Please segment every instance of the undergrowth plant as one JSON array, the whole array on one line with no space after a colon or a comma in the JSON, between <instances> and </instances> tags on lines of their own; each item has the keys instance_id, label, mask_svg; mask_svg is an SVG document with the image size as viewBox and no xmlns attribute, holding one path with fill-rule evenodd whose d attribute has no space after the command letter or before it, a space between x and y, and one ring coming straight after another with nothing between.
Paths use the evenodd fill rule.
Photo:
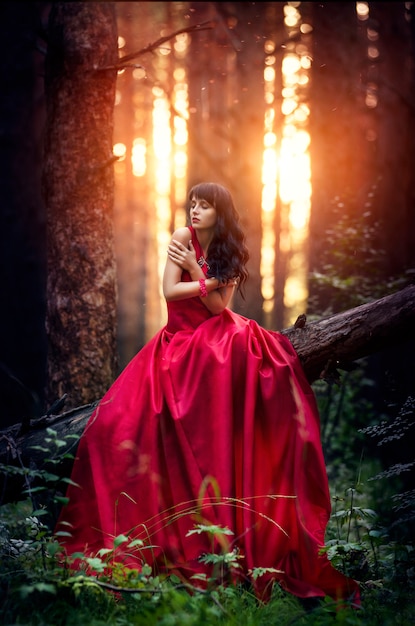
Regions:
<instances>
[{"instance_id":1,"label":"undergrowth plant","mask_svg":"<svg viewBox=\"0 0 415 626\"><path fill-rule=\"evenodd\" d=\"M388 536L383 534L375 512L361 503L364 496L360 480L341 498L335 500L326 551L336 567L362 581L363 604L361 609L338 605L329 599L302 601L274 585L269 600L264 603L257 598L251 586L243 582L228 583L233 576L237 582L241 559L229 540L229 529L197 522L188 534L207 533L211 538L212 552L201 556L210 573L202 580L196 576L191 585L172 575L157 575L143 558L142 566L137 569L125 566L122 556L138 549L145 556L145 546L128 535L114 537L112 547L103 549L92 557L79 553L69 556L64 554L57 538L43 520L48 518L48 506L54 507L63 504L59 471L48 470L36 470L33 477L29 468L20 468L26 475L25 500L1 506L0 543L0 618L4 624L21 624L62 626L99 624L160 626L213 625L236 626L287 625L364 624L372 626L391 623L406 626L411 607L400 608L402 620L397 619L395 602L402 598L394 587L393 569L397 554L396 545L388 544ZM47 447L54 466L59 466L57 450L67 450L67 441L60 441L55 431L48 430ZM271 573L266 569L258 568L252 572L252 579ZM36 496L46 492L48 496L40 508ZM1 466L2 473L14 472L16 468ZM221 550L212 550L219 542Z\"/></svg>"},{"instance_id":2,"label":"undergrowth plant","mask_svg":"<svg viewBox=\"0 0 415 626\"><path fill-rule=\"evenodd\" d=\"M404 625L415 623L414 607L412 597L415 580L415 505L415 490L404 486L413 484L414 466L414 455L408 443L415 425L414 399L410 396L394 407L395 415L377 414L370 401L372 382L366 375L366 361L361 360L335 380L319 381L314 385L321 415L323 445L326 457L333 504L332 515L327 530L325 551L334 566L360 582L365 605L379 618L379 623L386 623L387 608L395 611L395 622ZM385 459L389 458L388 447L400 443L402 463L385 464ZM384 448L383 454L376 453L379 448Z\"/></svg>"}]
</instances>

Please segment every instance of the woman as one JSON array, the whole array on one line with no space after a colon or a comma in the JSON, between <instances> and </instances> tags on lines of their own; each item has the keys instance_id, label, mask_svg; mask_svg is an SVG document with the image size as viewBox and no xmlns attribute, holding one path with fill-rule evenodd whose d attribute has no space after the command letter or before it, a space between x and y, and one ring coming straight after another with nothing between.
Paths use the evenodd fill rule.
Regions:
<instances>
[{"instance_id":1,"label":"woman","mask_svg":"<svg viewBox=\"0 0 415 626\"><path fill-rule=\"evenodd\" d=\"M241 289L247 277L246 264L248 256L236 211L229 191L216 183L197 184L189 193L191 226L175 230L169 247L162 286L168 309L168 322L131 361L100 402L81 437L72 476L74 484L68 489L69 504L63 509L57 530L70 530L71 537L59 537L68 553L96 554L101 548L113 549L113 538L125 533L131 540L128 548L124 542L115 557L134 568L149 563L155 573L173 572L185 580L200 582L213 574L205 556L213 553L234 555L229 579L251 580L259 596L266 598L274 581L290 592L302 598L328 595L338 600L358 595L357 584L333 568L326 557L319 554L330 512L328 484L319 433L319 420L315 399L289 339L229 310L229 304L236 288Z\"/></svg>"}]
</instances>

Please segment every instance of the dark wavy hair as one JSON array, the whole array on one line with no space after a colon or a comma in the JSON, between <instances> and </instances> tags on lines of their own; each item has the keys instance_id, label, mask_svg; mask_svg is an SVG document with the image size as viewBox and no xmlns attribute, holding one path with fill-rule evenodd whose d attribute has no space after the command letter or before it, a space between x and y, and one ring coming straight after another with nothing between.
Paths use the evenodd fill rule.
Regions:
<instances>
[{"instance_id":1,"label":"dark wavy hair","mask_svg":"<svg viewBox=\"0 0 415 626\"><path fill-rule=\"evenodd\" d=\"M240 219L234 205L233 199L229 191L222 185L211 182L204 182L191 187L188 196L189 203L194 199L204 199L216 209L217 219L214 236L210 244L207 261L209 265L208 276L215 277L220 281L225 281L238 278L238 289L243 295L243 286L248 277L246 266L249 256L245 241L245 235L240 225Z\"/></svg>"}]
</instances>

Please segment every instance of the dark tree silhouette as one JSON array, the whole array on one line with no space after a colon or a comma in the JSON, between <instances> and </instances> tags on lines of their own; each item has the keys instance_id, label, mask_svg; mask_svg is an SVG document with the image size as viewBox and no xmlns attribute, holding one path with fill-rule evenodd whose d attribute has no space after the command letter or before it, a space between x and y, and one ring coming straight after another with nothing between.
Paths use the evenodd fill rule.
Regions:
<instances>
[{"instance_id":1,"label":"dark tree silhouette","mask_svg":"<svg viewBox=\"0 0 415 626\"><path fill-rule=\"evenodd\" d=\"M1 399L0 422L3 427L25 415L40 415L42 410L46 363L46 341L44 327L45 301L45 216L40 184L42 141L44 118L43 73L43 55L39 47L45 44L41 38L42 20L47 14L48 2L3 2L0 6L0 81L1 85L0 114L1 133L0 152L0 301L0 395Z\"/></svg>"}]
</instances>

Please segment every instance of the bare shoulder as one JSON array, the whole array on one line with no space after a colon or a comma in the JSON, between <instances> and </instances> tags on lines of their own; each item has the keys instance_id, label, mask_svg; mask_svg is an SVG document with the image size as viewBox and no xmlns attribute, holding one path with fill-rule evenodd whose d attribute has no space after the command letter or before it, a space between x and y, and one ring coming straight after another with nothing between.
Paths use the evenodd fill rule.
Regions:
<instances>
[{"instance_id":1,"label":"bare shoulder","mask_svg":"<svg viewBox=\"0 0 415 626\"><path fill-rule=\"evenodd\" d=\"M188 227L180 227L174 231L171 238L178 241L187 246L191 238L191 233Z\"/></svg>"}]
</instances>

